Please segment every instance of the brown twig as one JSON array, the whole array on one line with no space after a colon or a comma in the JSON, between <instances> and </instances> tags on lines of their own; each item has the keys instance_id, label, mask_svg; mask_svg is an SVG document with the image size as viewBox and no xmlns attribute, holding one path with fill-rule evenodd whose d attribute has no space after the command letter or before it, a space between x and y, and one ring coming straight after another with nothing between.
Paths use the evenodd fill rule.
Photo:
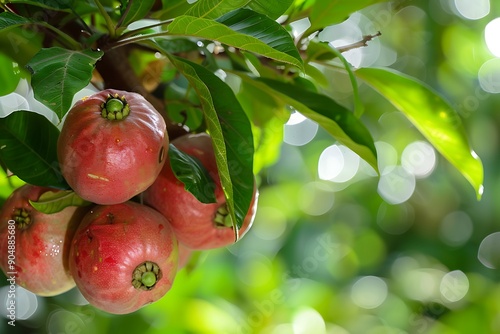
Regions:
<instances>
[{"instance_id":1,"label":"brown twig","mask_svg":"<svg viewBox=\"0 0 500 334\"><path fill-rule=\"evenodd\" d=\"M373 35L367 35L363 36L363 39L357 42L347 45L336 48L340 53L346 52L350 50L367 46L367 42L368 42L375 38L382 35L380 31Z\"/></svg>"}]
</instances>

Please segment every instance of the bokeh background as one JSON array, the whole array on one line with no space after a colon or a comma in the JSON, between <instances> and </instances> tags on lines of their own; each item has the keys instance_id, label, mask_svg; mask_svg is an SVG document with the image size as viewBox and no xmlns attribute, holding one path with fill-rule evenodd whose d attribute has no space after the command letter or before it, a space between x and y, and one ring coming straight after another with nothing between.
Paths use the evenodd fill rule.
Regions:
<instances>
[{"instance_id":1,"label":"bokeh background","mask_svg":"<svg viewBox=\"0 0 500 334\"><path fill-rule=\"evenodd\" d=\"M317 37L338 47L359 41L363 35L381 31L382 35L367 46L343 54L354 67L388 66L418 78L440 92L459 112L476 153L481 157L485 170L484 194L479 202L466 180L427 143L402 114L366 85L360 84L360 94L367 109L362 119L372 131L379 156L380 178L359 157L335 141L316 124L294 112L286 125L267 129L274 132L273 140L282 144L279 150L270 150L256 158L260 193L257 215L252 229L240 242L228 248L193 254L191 262L178 273L172 289L163 299L132 314L124 316L109 315L88 305L76 289L56 297L42 299L18 287L16 328L8 327L6 317L0 323L0 333L159 333L186 334L263 333L267 334L426 333L500 333L500 204L499 144L500 94L500 3L495 0L417 0L375 5L353 15L343 23L326 29ZM352 90L348 77L334 68L322 68L335 90L323 92L348 105L352 102ZM20 182L2 175L0 179L0 198L5 199ZM0 281L0 301L6 300L7 282L3 275ZM296 24L297 31L304 28L305 21Z\"/></svg>"}]
</instances>

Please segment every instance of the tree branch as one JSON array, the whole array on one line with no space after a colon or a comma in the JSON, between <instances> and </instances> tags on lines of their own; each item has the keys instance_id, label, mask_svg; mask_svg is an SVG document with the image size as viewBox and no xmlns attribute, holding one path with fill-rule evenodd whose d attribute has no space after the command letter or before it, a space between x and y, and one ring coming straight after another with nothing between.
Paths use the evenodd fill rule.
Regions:
<instances>
[{"instance_id":1,"label":"tree branch","mask_svg":"<svg viewBox=\"0 0 500 334\"><path fill-rule=\"evenodd\" d=\"M353 49L364 47L366 47L368 42L375 38L382 35L380 31L373 35L367 35L363 36L363 39L359 41L349 45L343 46L336 48L341 53L349 51Z\"/></svg>"}]
</instances>

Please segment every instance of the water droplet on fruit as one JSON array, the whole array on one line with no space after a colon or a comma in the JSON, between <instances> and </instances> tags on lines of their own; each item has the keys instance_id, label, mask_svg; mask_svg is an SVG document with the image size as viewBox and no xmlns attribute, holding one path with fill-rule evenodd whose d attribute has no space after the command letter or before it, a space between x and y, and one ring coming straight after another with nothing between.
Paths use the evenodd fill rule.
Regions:
<instances>
[{"instance_id":1,"label":"water droplet on fruit","mask_svg":"<svg viewBox=\"0 0 500 334\"><path fill-rule=\"evenodd\" d=\"M52 256L53 257L57 256L60 252L60 246L56 245L53 245L48 255Z\"/></svg>"}]
</instances>

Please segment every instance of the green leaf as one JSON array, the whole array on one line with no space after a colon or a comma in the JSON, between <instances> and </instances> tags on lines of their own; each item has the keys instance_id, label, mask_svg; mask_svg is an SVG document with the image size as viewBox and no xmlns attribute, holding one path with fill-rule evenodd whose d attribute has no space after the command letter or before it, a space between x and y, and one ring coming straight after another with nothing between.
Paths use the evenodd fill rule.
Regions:
<instances>
[{"instance_id":1,"label":"green leaf","mask_svg":"<svg viewBox=\"0 0 500 334\"><path fill-rule=\"evenodd\" d=\"M364 112L364 106L361 100L359 95L358 84L355 76L349 63L341 53L336 49L332 47L332 52L339 58L348 74L351 84L353 90L354 106L354 111L355 115L359 118Z\"/></svg>"},{"instance_id":2,"label":"green leaf","mask_svg":"<svg viewBox=\"0 0 500 334\"><path fill-rule=\"evenodd\" d=\"M43 116L29 111L17 111L4 118L0 118L0 159L7 167L10 171L26 182L34 185L65 189L69 188L60 171L58 162L56 149L59 133L58 129Z\"/></svg>"},{"instance_id":3,"label":"green leaf","mask_svg":"<svg viewBox=\"0 0 500 334\"><path fill-rule=\"evenodd\" d=\"M328 87L329 83L328 79L325 74L322 70L308 63L306 64L305 65L305 74L313 80L319 85L324 87Z\"/></svg>"},{"instance_id":4,"label":"green leaf","mask_svg":"<svg viewBox=\"0 0 500 334\"><path fill-rule=\"evenodd\" d=\"M184 0L162 0L162 9L153 13L152 12L152 16L161 20L165 20L177 17L185 14L189 9L192 5L188 1Z\"/></svg>"},{"instance_id":5,"label":"green leaf","mask_svg":"<svg viewBox=\"0 0 500 334\"><path fill-rule=\"evenodd\" d=\"M290 117L289 113L286 109L286 104L282 101L275 99L267 90L263 90L242 80L237 96L240 103L251 120L252 120L255 150L254 159L254 173L257 174L264 168L272 165L278 160L281 146L283 143L284 124Z\"/></svg>"},{"instance_id":6,"label":"green leaf","mask_svg":"<svg viewBox=\"0 0 500 334\"><path fill-rule=\"evenodd\" d=\"M0 13L0 30L11 28L18 26L21 26L25 24L32 23L32 21L28 19L18 15L8 12L4 12Z\"/></svg>"},{"instance_id":7,"label":"green leaf","mask_svg":"<svg viewBox=\"0 0 500 334\"><path fill-rule=\"evenodd\" d=\"M402 112L445 158L461 172L474 188L479 200L483 191L483 168L481 160L470 147L462 122L457 112L434 90L416 79L393 70L377 68L362 68L355 71L356 75L372 86Z\"/></svg>"},{"instance_id":8,"label":"green leaf","mask_svg":"<svg viewBox=\"0 0 500 334\"><path fill-rule=\"evenodd\" d=\"M169 102L167 111L168 117L172 121L185 126L191 131L200 132L204 130L196 131L196 130L204 126L203 112L202 112L198 96L184 77L179 77L170 82L170 83L164 92L164 99Z\"/></svg>"},{"instance_id":9,"label":"green leaf","mask_svg":"<svg viewBox=\"0 0 500 334\"><path fill-rule=\"evenodd\" d=\"M169 53L180 53L185 52L196 51L199 49L198 45L194 41L184 38L156 38L154 42L161 46L162 50L164 50Z\"/></svg>"},{"instance_id":10,"label":"green leaf","mask_svg":"<svg viewBox=\"0 0 500 334\"><path fill-rule=\"evenodd\" d=\"M337 24L345 20L353 13L376 3L388 1L386 0L355 0L357 1L349 0L316 0L310 11L309 19L311 23L311 27L307 31L305 35L326 27L330 25Z\"/></svg>"},{"instance_id":11,"label":"green leaf","mask_svg":"<svg viewBox=\"0 0 500 334\"><path fill-rule=\"evenodd\" d=\"M149 12L153 6L156 0L128 0L127 6L121 19L120 26L125 27L131 23L144 18Z\"/></svg>"},{"instance_id":12,"label":"green leaf","mask_svg":"<svg viewBox=\"0 0 500 334\"><path fill-rule=\"evenodd\" d=\"M198 94L203 109L208 130L212 138L221 184L225 194L229 211L233 220L233 224L240 228L249 209L253 196L254 189L253 158L254 149L252 132L249 120L229 86L212 73L201 66L180 58L168 55L170 60L187 79Z\"/></svg>"},{"instance_id":13,"label":"green leaf","mask_svg":"<svg viewBox=\"0 0 500 334\"><path fill-rule=\"evenodd\" d=\"M206 169L198 159L183 152L178 149L172 144L170 144L169 151L169 162L174 174L184 185L186 190L195 196L201 203L216 203L215 190L216 186L214 181L211 177Z\"/></svg>"},{"instance_id":14,"label":"green leaf","mask_svg":"<svg viewBox=\"0 0 500 334\"><path fill-rule=\"evenodd\" d=\"M78 196L74 191L70 190L66 190L62 191L48 191L42 194L37 201L29 201L34 208L40 212L47 214L51 214L56 213L61 211L65 208L71 206L86 206L91 204L91 202L85 200Z\"/></svg>"},{"instance_id":15,"label":"green leaf","mask_svg":"<svg viewBox=\"0 0 500 334\"><path fill-rule=\"evenodd\" d=\"M18 176L12 175L8 176L6 172L3 168L0 167L0 207L2 207L6 199L10 196L13 191L19 187L21 187L21 186L26 183L17 177Z\"/></svg>"},{"instance_id":16,"label":"green leaf","mask_svg":"<svg viewBox=\"0 0 500 334\"><path fill-rule=\"evenodd\" d=\"M203 18L198 18L191 16L181 16L176 18L173 22L168 25L168 34L175 35L190 36L212 40L244 50L256 53L275 60L293 65L303 70L303 63L290 35L277 23L264 15L247 10L242 9L231 13L227 14L215 21Z\"/></svg>"},{"instance_id":17,"label":"green leaf","mask_svg":"<svg viewBox=\"0 0 500 334\"><path fill-rule=\"evenodd\" d=\"M209 19L215 19L229 12L242 7L252 0L199 0L185 13L188 15L197 17L201 17Z\"/></svg>"},{"instance_id":18,"label":"green leaf","mask_svg":"<svg viewBox=\"0 0 500 334\"><path fill-rule=\"evenodd\" d=\"M323 42L311 41L308 46L307 51L306 49L307 57L306 62L316 61L324 61L333 59L337 57L337 53L334 52L333 48L329 46L328 42Z\"/></svg>"},{"instance_id":19,"label":"green leaf","mask_svg":"<svg viewBox=\"0 0 500 334\"><path fill-rule=\"evenodd\" d=\"M73 5L75 1L59 0L35 0L31 1L27 0L12 0L8 2L11 3L16 3L30 5L52 10L61 10L68 9Z\"/></svg>"},{"instance_id":20,"label":"green leaf","mask_svg":"<svg viewBox=\"0 0 500 334\"><path fill-rule=\"evenodd\" d=\"M373 139L368 129L356 118L352 112L337 103L328 96L308 91L293 85L274 80L261 78L257 81L241 76L246 82L253 81L253 85L262 85L261 89L266 90L276 98L286 103L310 119L316 122L326 130L336 139L343 144L348 147L366 161L377 171L377 154Z\"/></svg>"},{"instance_id":21,"label":"green leaf","mask_svg":"<svg viewBox=\"0 0 500 334\"><path fill-rule=\"evenodd\" d=\"M21 76L21 72L19 68L17 63L13 62L10 58L0 53L0 81L2 84L0 87L0 96L7 95L15 90L20 80Z\"/></svg>"},{"instance_id":22,"label":"green leaf","mask_svg":"<svg viewBox=\"0 0 500 334\"><path fill-rule=\"evenodd\" d=\"M26 66L32 74L31 83L34 93L35 98L54 111L61 120L68 111L71 106L73 96L90 82L95 63L102 57L103 52L90 50L78 51L74 51L56 47L41 49L31 60Z\"/></svg>"},{"instance_id":23,"label":"green leaf","mask_svg":"<svg viewBox=\"0 0 500 334\"><path fill-rule=\"evenodd\" d=\"M233 30L246 35L252 36L258 39L274 49L292 57L299 62L297 63L291 63L303 70L303 64L302 59L290 35L280 24L264 15L247 9L239 9L220 17L217 21L225 25ZM264 55L251 49L245 49L253 52ZM275 59L280 60L280 59L269 57Z\"/></svg>"},{"instance_id":24,"label":"green leaf","mask_svg":"<svg viewBox=\"0 0 500 334\"><path fill-rule=\"evenodd\" d=\"M290 6L293 2L293 0L252 0L248 5L248 7L255 11L268 16L272 19L276 19L285 13Z\"/></svg>"}]
</instances>

